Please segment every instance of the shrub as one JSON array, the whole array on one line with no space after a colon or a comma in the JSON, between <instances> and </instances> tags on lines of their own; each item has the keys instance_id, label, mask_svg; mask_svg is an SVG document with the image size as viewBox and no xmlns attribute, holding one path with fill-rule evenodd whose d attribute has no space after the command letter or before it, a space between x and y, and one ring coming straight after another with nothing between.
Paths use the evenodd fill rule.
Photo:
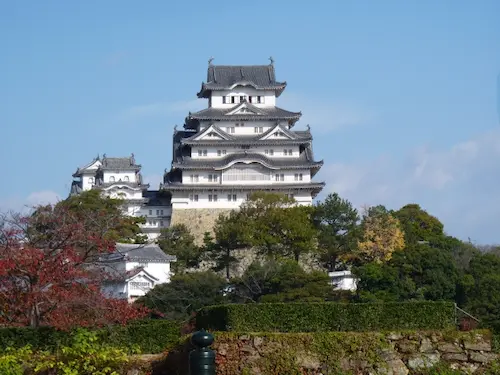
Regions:
<instances>
[{"instance_id":1,"label":"shrub","mask_svg":"<svg viewBox=\"0 0 500 375\"><path fill-rule=\"evenodd\" d=\"M453 303L443 302L407 302L403 303L375 303L353 304L331 303L290 303L238 304L213 306L201 309L196 318L197 328L225 331L250 332L303 332L326 331L366 331L416 329L441 329L453 327L455 323L455 308Z\"/></svg>"},{"instance_id":2,"label":"shrub","mask_svg":"<svg viewBox=\"0 0 500 375\"><path fill-rule=\"evenodd\" d=\"M109 329L103 329L99 332L103 342L108 342L120 347L137 348L140 352L152 354L161 352L170 348L177 343L181 335L181 327L179 323L168 320L149 320L138 322L124 326L116 326Z\"/></svg>"},{"instance_id":3,"label":"shrub","mask_svg":"<svg viewBox=\"0 0 500 375\"><path fill-rule=\"evenodd\" d=\"M110 326L95 331L101 345L109 344L117 347L126 348L132 351L152 354L161 352L175 345L181 336L179 323L168 320L146 320L142 321L137 321L124 326ZM70 345L73 339L73 333L60 331L50 327L33 328L23 327L14 327L12 328L0 328L0 351L4 348L21 348L28 346L37 352L38 350L54 352L60 347Z\"/></svg>"},{"instance_id":4,"label":"shrub","mask_svg":"<svg viewBox=\"0 0 500 375\"><path fill-rule=\"evenodd\" d=\"M19 349L7 348L3 354L0 354L0 370L2 375L45 374L112 375L118 375L123 373L124 366L128 363L127 352L112 345L101 343L97 334L99 333L81 329L77 329L70 336L71 341L69 346L63 345L53 354L45 351L35 352L28 346Z\"/></svg>"}]
</instances>

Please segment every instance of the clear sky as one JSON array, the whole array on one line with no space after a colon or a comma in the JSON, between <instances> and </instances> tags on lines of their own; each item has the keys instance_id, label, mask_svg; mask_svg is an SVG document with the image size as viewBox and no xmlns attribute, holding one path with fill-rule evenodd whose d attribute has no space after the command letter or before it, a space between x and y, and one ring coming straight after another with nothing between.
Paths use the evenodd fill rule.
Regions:
<instances>
[{"instance_id":1,"label":"clear sky","mask_svg":"<svg viewBox=\"0 0 500 375\"><path fill-rule=\"evenodd\" d=\"M335 191L358 206L384 204L393 209L408 203L418 203L441 220L449 234L480 243L500 243L500 0L348 1L141 1L118 0L56 1L0 1L0 155L4 165L0 187L0 209L18 209L24 205L66 198L74 171L100 153L110 156L128 156L132 151L143 166L143 176L156 187L171 162L171 140L174 124L181 126L188 111L201 109L207 103L195 97L206 75L207 61L213 55L215 64L267 64L273 55L278 79L289 82L277 105L304 114L297 128L310 124L313 132L315 156L326 163L316 179L327 182L325 193Z\"/></svg>"}]
</instances>

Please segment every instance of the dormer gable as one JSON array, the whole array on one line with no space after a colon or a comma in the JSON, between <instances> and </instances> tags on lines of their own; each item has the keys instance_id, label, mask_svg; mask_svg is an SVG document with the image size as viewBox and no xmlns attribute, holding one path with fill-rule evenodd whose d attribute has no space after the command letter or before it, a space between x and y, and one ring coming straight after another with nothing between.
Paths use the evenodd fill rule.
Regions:
<instances>
[{"instance_id":1,"label":"dormer gable","mask_svg":"<svg viewBox=\"0 0 500 375\"><path fill-rule=\"evenodd\" d=\"M278 124L275 125L275 126L262 135L259 139L260 140L278 139L291 140L297 139L297 136L292 132L291 132L282 125Z\"/></svg>"},{"instance_id":2,"label":"dormer gable","mask_svg":"<svg viewBox=\"0 0 500 375\"><path fill-rule=\"evenodd\" d=\"M219 128L219 127L213 124L205 128L202 132L186 139L198 141L203 140L230 140L234 138Z\"/></svg>"},{"instance_id":3,"label":"dormer gable","mask_svg":"<svg viewBox=\"0 0 500 375\"><path fill-rule=\"evenodd\" d=\"M238 106L225 114L229 116L234 115L239 115L243 114L248 115L265 115L265 112L261 110L255 106L249 104L249 103L245 101Z\"/></svg>"},{"instance_id":4,"label":"dormer gable","mask_svg":"<svg viewBox=\"0 0 500 375\"><path fill-rule=\"evenodd\" d=\"M98 157L94 159L89 163L82 167L77 168L77 170L73 175L73 177L80 177L83 175L94 175L97 171L102 165L102 163L99 157Z\"/></svg>"}]
</instances>

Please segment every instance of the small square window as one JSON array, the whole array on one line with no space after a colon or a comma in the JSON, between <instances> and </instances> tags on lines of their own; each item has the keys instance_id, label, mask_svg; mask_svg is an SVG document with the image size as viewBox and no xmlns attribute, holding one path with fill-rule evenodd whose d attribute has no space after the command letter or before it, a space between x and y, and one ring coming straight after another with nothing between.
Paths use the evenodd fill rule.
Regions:
<instances>
[{"instance_id":1,"label":"small square window","mask_svg":"<svg viewBox=\"0 0 500 375\"><path fill-rule=\"evenodd\" d=\"M207 156L207 150L203 150L203 156Z\"/></svg>"},{"instance_id":2,"label":"small square window","mask_svg":"<svg viewBox=\"0 0 500 375\"><path fill-rule=\"evenodd\" d=\"M202 150L198 150L198 156L202 156Z\"/></svg>"},{"instance_id":3,"label":"small square window","mask_svg":"<svg viewBox=\"0 0 500 375\"><path fill-rule=\"evenodd\" d=\"M226 150L222 150L222 154L225 155L226 155L227 151Z\"/></svg>"},{"instance_id":4,"label":"small square window","mask_svg":"<svg viewBox=\"0 0 500 375\"><path fill-rule=\"evenodd\" d=\"M217 150L217 155L220 156L221 156L222 152L221 150Z\"/></svg>"}]
</instances>

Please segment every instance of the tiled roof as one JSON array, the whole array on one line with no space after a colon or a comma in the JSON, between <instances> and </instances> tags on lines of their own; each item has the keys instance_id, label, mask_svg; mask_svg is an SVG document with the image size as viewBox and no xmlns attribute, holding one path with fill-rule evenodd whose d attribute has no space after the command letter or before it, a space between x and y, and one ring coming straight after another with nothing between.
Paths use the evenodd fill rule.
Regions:
<instances>
[{"instance_id":1,"label":"tiled roof","mask_svg":"<svg viewBox=\"0 0 500 375\"><path fill-rule=\"evenodd\" d=\"M278 144L294 144L312 141L312 137L310 130L300 131L293 131L285 128L284 126L280 125L273 127L264 133L245 135L241 135L235 136L224 131L215 125L207 127L203 132L194 135L190 137L181 139L179 143L190 145L199 145L203 144L210 145L254 145L261 144L265 145ZM275 139L273 138L262 140L267 135L273 131L277 127L279 127L281 131L290 136L293 139ZM221 139L207 138L200 140L194 139L209 131L209 129L212 129L219 133L222 133L226 139Z\"/></svg>"},{"instance_id":2,"label":"tiled roof","mask_svg":"<svg viewBox=\"0 0 500 375\"><path fill-rule=\"evenodd\" d=\"M224 90L229 90L239 85L252 87L259 90L275 90L277 97L282 93L286 86L286 82L280 82L276 81L274 65L238 65L234 66L224 65L212 65L210 64L207 71L207 83L202 83L202 87L197 96L201 98L208 98L211 91Z\"/></svg>"},{"instance_id":3,"label":"tiled roof","mask_svg":"<svg viewBox=\"0 0 500 375\"><path fill-rule=\"evenodd\" d=\"M224 169L237 162L257 162L271 169L287 169L310 168L318 167L322 166L323 161L316 162L311 159L309 152L303 152L300 157L296 158L292 157L288 158L271 158L259 153L240 152L230 154L223 158L211 159L202 158L198 159L194 159L190 157L184 157L180 160L172 163L173 168L188 169L212 169L217 170Z\"/></svg>"},{"instance_id":4,"label":"tiled roof","mask_svg":"<svg viewBox=\"0 0 500 375\"><path fill-rule=\"evenodd\" d=\"M143 193L143 195L147 200L146 206L168 206L170 205L171 195L167 194L163 191L154 190L148 190Z\"/></svg>"},{"instance_id":5,"label":"tiled roof","mask_svg":"<svg viewBox=\"0 0 500 375\"><path fill-rule=\"evenodd\" d=\"M83 191L79 181L73 181L71 187L70 192L70 196L77 195L81 193Z\"/></svg>"},{"instance_id":6,"label":"tiled roof","mask_svg":"<svg viewBox=\"0 0 500 375\"><path fill-rule=\"evenodd\" d=\"M168 255L163 252L157 244L133 244L117 243L115 252L102 257L104 262L119 261L123 260L132 261L163 262L177 261L175 256Z\"/></svg>"},{"instance_id":7,"label":"tiled roof","mask_svg":"<svg viewBox=\"0 0 500 375\"><path fill-rule=\"evenodd\" d=\"M93 186L93 188L99 189L103 188L107 188L117 186L115 187L120 188L127 187L133 189L147 189L149 186L149 184L141 184L136 182L132 182L118 181L105 183L98 179L97 181L96 179L96 185Z\"/></svg>"},{"instance_id":8,"label":"tiled roof","mask_svg":"<svg viewBox=\"0 0 500 375\"><path fill-rule=\"evenodd\" d=\"M147 272L144 268L145 267L137 267L127 272L126 272L124 276L125 280L129 280L135 276L136 276L142 272L143 273L148 277L153 280L156 281L160 280L159 279Z\"/></svg>"},{"instance_id":9,"label":"tiled roof","mask_svg":"<svg viewBox=\"0 0 500 375\"><path fill-rule=\"evenodd\" d=\"M102 160L102 164L101 169L104 170L140 170L141 166L135 163L135 160L133 156L129 157L104 157Z\"/></svg>"},{"instance_id":10,"label":"tiled roof","mask_svg":"<svg viewBox=\"0 0 500 375\"><path fill-rule=\"evenodd\" d=\"M279 183L273 184L247 185L232 185L210 184L192 184L172 183L163 185L162 188L168 191L247 191L267 191L290 192L302 190L311 191L313 194L313 198L322 191L325 185L325 182L312 182L308 183L284 184Z\"/></svg>"},{"instance_id":11,"label":"tiled roof","mask_svg":"<svg viewBox=\"0 0 500 375\"><path fill-rule=\"evenodd\" d=\"M94 173L97 171L98 167L92 168L90 168L92 165L98 161L100 162L100 157L98 156L95 158L90 162L84 166L82 167L78 167L76 171L73 175L73 177L79 177L86 173Z\"/></svg>"},{"instance_id":12,"label":"tiled roof","mask_svg":"<svg viewBox=\"0 0 500 375\"><path fill-rule=\"evenodd\" d=\"M242 104L238 104L230 108L218 108L210 107L194 113L190 113L186 120L186 124L188 127L193 120L203 120L208 121L212 120L219 121L238 121L261 120L265 121L282 120L288 120L292 122L299 120L301 116L301 112L293 112L276 107L256 107L247 102L246 107L252 111L246 112L239 112L235 114L229 114Z\"/></svg>"}]
</instances>

